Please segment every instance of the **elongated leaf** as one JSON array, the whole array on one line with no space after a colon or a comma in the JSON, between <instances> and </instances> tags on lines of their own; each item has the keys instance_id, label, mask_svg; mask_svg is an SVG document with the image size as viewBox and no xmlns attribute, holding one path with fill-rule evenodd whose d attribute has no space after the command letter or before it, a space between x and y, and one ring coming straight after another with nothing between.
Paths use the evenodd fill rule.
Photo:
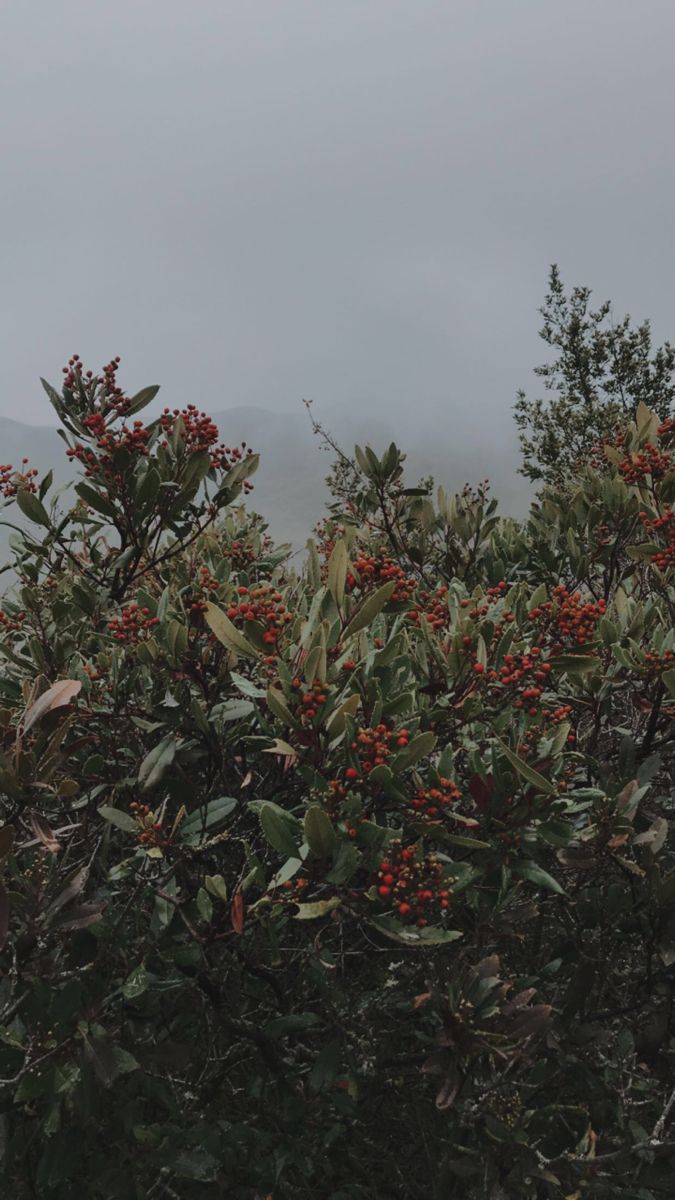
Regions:
<instances>
[{"instance_id":1,"label":"elongated leaf","mask_svg":"<svg viewBox=\"0 0 675 1200\"><path fill-rule=\"evenodd\" d=\"M545 870L534 863L517 864L512 867L513 874L521 877L537 885L557 894L564 894L564 890L558 882Z\"/></svg>"},{"instance_id":2,"label":"elongated leaf","mask_svg":"<svg viewBox=\"0 0 675 1200\"><path fill-rule=\"evenodd\" d=\"M245 910L245 904L243 895L241 890L237 890L233 898L230 911L232 928L237 935L242 935L244 930Z\"/></svg>"},{"instance_id":3,"label":"elongated leaf","mask_svg":"<svg viewBox=\"0 0 675 1200\"><path fill-rule=\"evenodd\" d=\"M176 743L173 735L168 735L146 755L139 770L138 779L143 791L149 790L158 784L174 760L176 751Z\"/></svg>"},{"instance_id":4,"label":"elongated leaf","mask_svg":"<svg viewBox=\"0 0 675 1200\"><path fill-rule=\"evenodd\" d=\"M33 725L47 713L59 707L67 705L80 691L83 685L80 681L68 679L59 681L43 692L25 714L23 721L24 734L30 731Z\"/></svg>"},{"instance_id":5,"label":"elongated leaf","mask_svg":"<svg viewBox=\"0 0 675 1200\"><path fill-rule=\"evenodd\" d=\"M301 903L297 905L297 911L293 914L296 919L305 920L320 918L326 915L340 906L341 902L339 897L335 896L329 899L320 901L305 903Z\"/></svg>"},{"instance_id":6,"label":"elongated leaf","mask_svg":"<svg viewBox=\"0 0 675 1200\"><path fill-rule=\"evenodd\" d=\"M297 726L298 724L287 705L283 694L277 689L272 686L268 688L266 695L267 703L272 713L286 725L293 727Z\"/></svg>"},{"instance_id":7,"label":"elongated leaf","mask_svg":"<svg viewBox=\"0 0 675 1200\"><path fill-rule=\"evenodd\" d=\"M519 773L520 775L530 783L540 792L547 795L552 795L556 794L556 788L533 768L531 767L512 751L501 739L497 738L496 740L503 754Z\"/></svg>"},{"instance_id":8,"label":"elongated leaf","mask_svg":"<svg viewBox=\"0 0 675 1200\"><path fill-rule=\"evenodd\" d=\"M270 845L279 853L292 858L300 858L300 853L296 839L299 826L297 821L292 815L285 812L276 805L271 803L265 803L260 811L260 821L263 832Z\"/></svg>"},{"instance_id":9,"label":"elongated leaf","mask_svg":"<svg viewBox=\"0 0 675 1200\"><path fill-rule=\"evenodd\" d=\"M209 802L204 812L196 811L190 814L184 821L181 827L181 840L188 840L201 835L203 831L224 821L237 806L237 799L230 797L220 797Z\"/></svg>"},{"instance_id":10,"label":"elongated leaf","mask_svg":"<svg viewBox=\"0 0 675 1200\"><path fill-rule=\"evenodd\" d=\"M0 861L9 855L13 847L15 835L15 829L13 825L6 825L0 828Z\"/></svg>"},{"instance_id":11,"label":"elongated leaf","mask_svg":"<svg viewBox=\"0 0 675 1200\"><path fill-rule=\"evenodd\" d=\"M45 920L49 921L58 911L78 895L83 888L87 880L89 873L89 868L84 866L74 872L61 892L45 913Z\"/></svg>"},{"instance_id":12,"label":"elongated leaf","mask_svg":"<svg viewBox=\"0 0 675 1200\"><path fill-rule=\"evenodd\" d=\"M102 805L98 810L100 816L114 826L126 832L136 832L138 828L136 820L129 814L112 806Z\"/></svg>"},{"instance_id":13,"label":"elongated leaf","mask_svg":"<svg viewBox=\"0 0 675 1200\"><path fill-rule=\"evenodd\" d=\"M396 585L395 581L390 581L379 588L374 592L367 596L349 622L343 634L343 640L345 641L356 633L370 625L375 618L381 611L390 599Z\"/></svg>"},{"instance_id":14,"label":"elongated leaf","mask_svg":"<svg viewBox=\"0 0 675 1200\"><path fill-rule=\"evenodd\" d=\"M234 625L224 612L212 602L208 602L204 616L207 624L217 639L229 650L241 656L254 659L258 657L257 651L253 647Z\"/></svg>"},{"instance_id":15,"label":"elongated leaf","mask_svg":"<svg viewBox=\"0 0 675 1200\"><path fill-rule=\"evenodd\" d=\"M549 661L554 670L564 672L569 675L578 674L582 674L601 669L602 665L601 661L594 655L571 654L556 656Z\"/></svg>"},{"instance_id":16,"label":"elongated leaf","mask_svg":"<svg viewBox=\"0 0 675 1200\"><path fill-rule=\"evenodd\" d=\"M142 389L132 397L130 406L127 410L126 415L129 416L135 414L147 406L153 400L160 390L159 385L149 385Z\"/></svg>"},{"instance_id":17,"label":"elongated leaf","mask_svg":"<svg viewBox=\"0 0 675 1200\"><path fill-rule=\"evenodd\" d=\"M93 509L106 517L113 518L116 511L113 505L105 497L101 495L92 487L86 483L82 482L75 485L75 490L80 497Z\"/></svg>"},{"instance_id":18,"label":"elongated leaf","mask_svg":"<svg viewBox=\"0 0 675 1200\"><path fill-rule=\"evenodd\" d=\"M344 596L347 571L347 551L346 544L343 538L337 538L328 563L327 578L327 586L335 601L337 608L340 610Z\"/></svg>"},{"instance_id":19,"label":"elongated leaf","mask_svg":"<svg viewBox=\"0 0 675 1200\"><path fill-rule=\"evenodd\" d=\"M45 527L49 528L51 524L50 519L46 510L36 494L30 492L24 488L19 488L16 494L16 502L22 513L32 521Z\"/></svg>"},{"instance_id":20,"label":"elongated leaf","mask_svg":"<svg viewBox=\"0 0 675 1200\"><path fill-rule=\"evenodd\" d=\"M327 814L320 806L314 805L307 810L304 819L304 833L305 839L312 853L319 858L326 858L331 856L337 843L337 835Z\"/></svg>"},{"instance_id":21,"label":"elongated leaf","mask_svg":"<svg viewBox=\"0 0 675 1200\"><path fill-rule=\"evenodd\" d=\"M437 740L436 736L431 730L419 734L403 749L398 753L392 762L391 769L395 774L399 774L413 765L433 750Z\"/></svg>"},{"instance_id":22,"label":"elongated leaf","mask_svg":"<svg viewBox=\"0 0 675 1200\"><path fill-rule=\"evenodd\" d=\"M369 922L372 926L385 936L399 944L414 947L448 944L457 940L463 936L460 931L442 929L434 927L429 927L421 929L405 926L393 918L387 917L373 917Z\"/></svg>"}]
</instances>

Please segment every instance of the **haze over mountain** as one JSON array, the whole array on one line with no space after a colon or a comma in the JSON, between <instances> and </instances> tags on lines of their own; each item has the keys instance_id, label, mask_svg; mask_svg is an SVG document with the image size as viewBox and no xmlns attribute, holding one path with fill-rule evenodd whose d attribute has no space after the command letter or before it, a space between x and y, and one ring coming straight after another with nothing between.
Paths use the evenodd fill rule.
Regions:
<instances>
[{"instance_id":1,"label":"haze over mountain","mask_svg":"<svg viewBox=\"0 0 675 1200\"><path fill-rule=\"evenodd\" d=\"M245 440L262 458L247 505L263 514L276 541L290 541L296 549L302 547L324 510L328 495L325 481L333 456L321 447L304 406L299 402L296 410L279 413L259 407L237 407L212 413L224 440L231 445ZM357 444L369 444L380 454L393 439L407 453L406 476L411 486L422 476L433 475L437 483L458 491L464 483L489 478L504 514L523 515L531 492L527 483L518 476L515 432L512 445L496 446L489 436L481 446L453 436L452 422L435 429L420 422L393 420L367 406L355 404L311 410L347 453ZM0 462L17 465L25 455L42 475L52 467L55 487L62 486L74 477L55 426L32 426L0 416ZM0 560L6 561L8 529L0 527ZM3 511L2 518L21 524L16 508Z\"/></svg>"}]
</instances>

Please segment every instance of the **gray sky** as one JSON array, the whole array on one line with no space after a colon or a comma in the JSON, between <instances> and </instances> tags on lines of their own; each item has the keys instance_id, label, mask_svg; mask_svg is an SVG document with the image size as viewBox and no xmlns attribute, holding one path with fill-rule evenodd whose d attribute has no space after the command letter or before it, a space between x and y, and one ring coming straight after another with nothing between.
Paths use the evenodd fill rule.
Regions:
<instances>
[{"instance_id":1,"label":"gray sky","mask_svg":"<svg viewBox=\"0 0 675 1200\"><path fill-rule=\"evenodd\" d=\"M651 316L658 339L673 335L674 220L673 75L675 4L669 0L243 0L5 0L0 10L1 273L0 414L43 424L52 419L37 376L57 380L67 356L77 350L92 367L119 353L129 387L160 381L164 403L193 400L214 411L242 404L296 410L302 397L313 397L319 415L342 405L387 412L402 437L411 421L445 426L441 435L474 447L483 439L511 454L515 443L510 411L516 387L534 385L530 372L545 350L537 337L548 264L557 260L567 283L589 283L598 299L613 298L618 315Z\"/></svg>"}]
</instances>

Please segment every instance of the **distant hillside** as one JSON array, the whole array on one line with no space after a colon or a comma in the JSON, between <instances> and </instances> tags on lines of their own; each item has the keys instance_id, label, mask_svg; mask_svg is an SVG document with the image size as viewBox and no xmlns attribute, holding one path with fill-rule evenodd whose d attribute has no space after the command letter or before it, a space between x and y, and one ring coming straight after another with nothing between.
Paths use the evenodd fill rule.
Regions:
<instances>
[{"instance_id":1,"label":"distant hillside","mask_svg":"<svg viewBox=\"0 0 675 1200\"><path fill-rule=\"evenodd\" d=\"M301 548L328 500L325 479L332 457L321 448L305 411L299 404L297 412L279 413L256 407L237 407L212 414L227 444L245 441L262 456L248 503L267 518L272 535L279 541L288 541ZM516 475L514 459L497 445L473 456L441 433L422 429L419 425L403 431L354 405L349 409L316 413L346 451L351 451L355 442L371 444L378 454L394 439L408 453L407 476L412 484L422 475L432 474L438 483L458 491L466 481L476 482L488 475L504 513L519 516L526 510L530 492L527 484ZM62 486L72 477L63 442L54 428L29 426L0 416L0 462L18 464L25 454L42 475L51 467L54 471L55 486ZM0 526L0 559L5 562L8 530ZM10 520L16 519L16 510L11 510Z\"/></svg>"}]
</instances>

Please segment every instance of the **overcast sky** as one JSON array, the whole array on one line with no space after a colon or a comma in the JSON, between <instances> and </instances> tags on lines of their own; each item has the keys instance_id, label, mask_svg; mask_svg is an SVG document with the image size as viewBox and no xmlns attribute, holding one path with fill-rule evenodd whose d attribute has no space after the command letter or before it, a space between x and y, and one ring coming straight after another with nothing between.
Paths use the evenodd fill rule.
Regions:
<instances>
[{"instance_id":1,"label":"overcast sky","mask_svg":"<svg viewBox=\"0 0 675 1200\"><path fill-rule=\"evenodd\" d=\"M129 387L160 381L166 403L192 399L213 410L246 404L287 411L312 396L318 411L357 405L388 412L402 432L411 420L445 425L443 436L514 446L510 404L545 350L536 336L549 263L557 260L567 283L589 283L598 299L613 298L618 315L651 316L658 339L674 336L674 5L673 0L179 0L6 0L0 7L0 87L2 340L0 414L41 424L52 419L37 377L57 378L68 355L77 350L93 367L120 353Z\"/></svg>"}]
</instances>

